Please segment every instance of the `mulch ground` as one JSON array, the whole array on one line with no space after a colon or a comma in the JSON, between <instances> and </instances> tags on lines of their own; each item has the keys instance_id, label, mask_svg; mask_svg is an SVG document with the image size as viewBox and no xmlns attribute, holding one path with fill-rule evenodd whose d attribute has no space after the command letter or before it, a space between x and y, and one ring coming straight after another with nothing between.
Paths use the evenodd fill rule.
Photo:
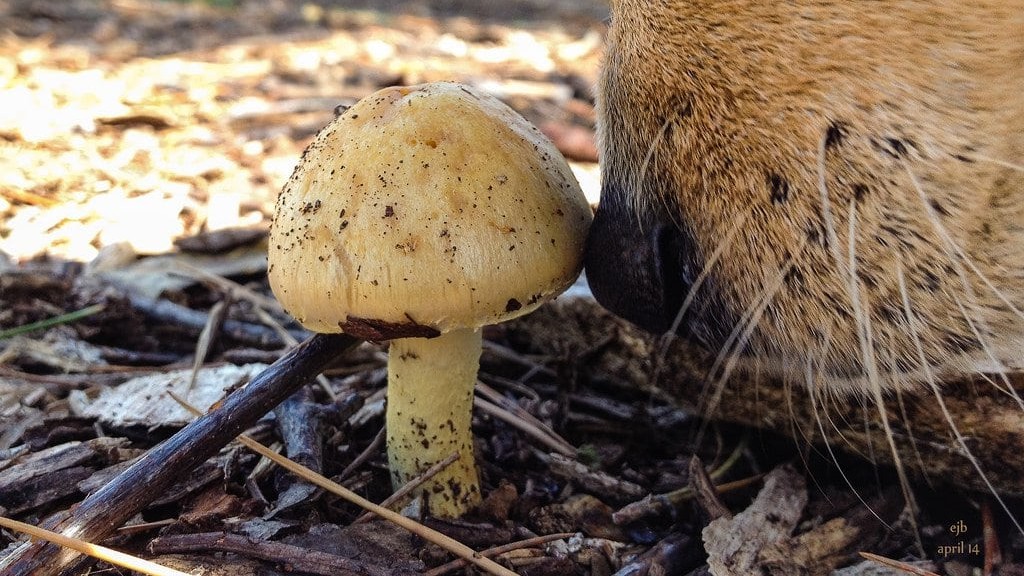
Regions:
<instances>
[{"instance_id":1,"label":"mulch ground","mask_svg":"<svg viewBox=\"0 0 1024 576\"><path fill-rule=\"evenodd\" d=\"M594 139L594 93L607 9L597 0L469 2L230 2L205 4L132 0L50 2L0 0L0 228L0 514L35 524L81 500L191 418L160 391L187 390L204 408L281 356L291 340L308 336L279 310L266 284L265 238L276 195L314 133L342 107L384 86L444 80L465 81L500 97L546 131L571 161L585 191L596 202L597 172ZM996 556L984 527L1002 535L1003 574L1019 573L1024 540L982 496L921 488L924 513L915 534L899 516L902 501L891 472L759 433L709 424L674 406L619 387L588 371L585 359L533 348L523 332L500 327L487 330L481 374L484 405L473 420L486 503L463 521L423 521L478 550L524 541L496 558L522 574L688 574L708 570L701 531L711 520L747 509L793 519L782 535L755 547L769 574L812 574L852 565L845 574L870 574L856 552L869 551L950 574L966 574ZM197 574L375 574L462 571L447 552L383 521L356 522L362 510L293 478L234 443L150 503L106 544ZM343 359L303 396L303 419L315 419L323 473L376 503L392 494L382 443L385 351L367 343ZM294 449L278 426L292 417L278 410L249 433L287 453ZM718 483L733 483L720 500L690 471L695 454ZM770 487L789 484L806 500L794 514ZM21 535L0 531L0 560L15 550ZM125 572L99 562L76 567L74 573ZM34 323L78 312L56 325L20 330ZM871 526L852 537L839 524ZM535 537L564 534L545 543Z\"/></svg>"}]
</instances>

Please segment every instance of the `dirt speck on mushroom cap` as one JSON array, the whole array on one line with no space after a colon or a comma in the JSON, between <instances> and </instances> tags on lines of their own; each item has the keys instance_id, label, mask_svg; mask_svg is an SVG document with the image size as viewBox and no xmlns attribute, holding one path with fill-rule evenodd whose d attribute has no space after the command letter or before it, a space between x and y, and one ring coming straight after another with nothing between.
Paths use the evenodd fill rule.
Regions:
<instances>
[{"instance_id":1,"label":"dirt speck on mushroom cap","mask_svg":"<svg viewBox=\"0 0 1024 576\"><path fill-rule=\"evenodd\" d=\"M590 209L564 159L537 129L497 99L460 84L440 83L387 89L366 97L319 132L280 195L270 238L271 286L284 307L309 329L335 333L348 315L396 324L411 323L446 330L453 326L480 325L523 314L569 285L580 272L583 243L591 217Z\"/></svg>"}]
</instances>

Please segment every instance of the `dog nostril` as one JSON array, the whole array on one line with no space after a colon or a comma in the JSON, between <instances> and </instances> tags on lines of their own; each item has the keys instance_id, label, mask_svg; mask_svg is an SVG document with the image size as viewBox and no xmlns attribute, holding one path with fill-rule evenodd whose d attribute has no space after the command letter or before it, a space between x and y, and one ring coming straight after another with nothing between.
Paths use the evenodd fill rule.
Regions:
<instances>
[{"instance_id":1,"label":"dog nostril","mask_svg":"<svg viewBox=\"0 0 1024 576\"><path fill-rule=\"evenodd\" d=\"M665 222L658 229L651 245L656 246L657 256L653 261L658 266L657 273L660 284L661 308L665 316L663 332L672 331L683 338L696 343L708 350L718 350L728 338L737 321L735 310L725 297L720 282L712 272L705 269L705 263L699 246L688 227Z\"/></svg>"},{"instance_id":2,"label":"dog nostril","mask_svg":"<svg viewBox=\"0 0 1024 576\"><path fill-rule=\"evenodd\" d=\"M683 250L692 250L692 246L684 246L683 239L678 229L672 225L660 224L657 229L652 242L656 250L656 256L654 260L661 285L662 308L666 323L665 330L685 328L681 325L682 318L678 318L684 299L693 285L693 277L692 270L682 264L682 258Z\"/></svg>"}]
</instances>

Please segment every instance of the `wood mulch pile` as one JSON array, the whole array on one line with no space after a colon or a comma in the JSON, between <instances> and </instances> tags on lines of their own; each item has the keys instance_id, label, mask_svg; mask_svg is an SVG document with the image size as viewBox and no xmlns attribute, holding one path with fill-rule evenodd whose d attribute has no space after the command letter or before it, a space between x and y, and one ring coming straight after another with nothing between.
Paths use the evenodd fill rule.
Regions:
<instances>
[{"instance_id":1,"label":"wood mulch pile","mask_svg":"<svg viewBox=\"0 0 1024 576\"><path fill-rule=\"evenodd\" d=\"M173 390L206 409L309 335L283 315L266 285L265 237L275 197L312 135L342 107L384 86L443 80L464 81L496 94L546 131L570 159L585 190L596 199L593 95L607 9L595 0L457 3L431 0L352 3L230 2L225 5L131 0L53 2L0 0L0 235L0 515L36 524L80 501L193 418L164 393ZM703 422L677 407L587 370L587 357L532 347L530 333L514 326L487 329L474 427L486 502L464 521L423 521L479 551L518 542L495 557L521 574L662 574L743 573L748 561L773 574L812 574L852 565L844 574L873 574L855 553L866 550L897 559L917 557L918 543L899 514L903 503L889 473L840 456L805 451L789 440ZM195 574L438 574L463 571L445 551L383 521L357 521L364 511L290 476L236 443L230 445L152 501L104 544ZM392 494L382 443L385 352L364 343L301 395L298 411L276 410L248 433L285 454L316 444L323 473L376 503ZM919 526L928 569L964 575L990 557L974 496L935 503ZM316 439L294 440L279 431L293 421L318 421ZM1012 529L1001 531L1008 575L1024 544ZM1 531L0 567L23 536ZM85 563L71 573L128 572L100 563ZM55 324L20 328L73 313ZM719 497L708 482L730 485Z\"/></svg>"}]
</instances>

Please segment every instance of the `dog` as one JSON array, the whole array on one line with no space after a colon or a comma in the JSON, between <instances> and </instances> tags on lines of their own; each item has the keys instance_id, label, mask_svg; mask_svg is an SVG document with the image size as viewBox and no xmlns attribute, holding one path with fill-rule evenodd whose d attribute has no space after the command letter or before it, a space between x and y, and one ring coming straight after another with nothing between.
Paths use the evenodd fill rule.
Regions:
<instances>
[{"instance_id":1,"label":"dog","mask_svg":"<svg viewBox=\"0 0 1024 576\"><path fill-rule=\"evenodd\" d=\"M1024 347L1024 16L1024 1L904 1L866 4L827 0L796 0L768 3L751 0L614 0L598 100L602 192L585 255L585 271L596 299L611 311L656 334L672 331L727 361L803 380L813 390L865 392L921 388L925 383L976 371L979 363L1000 366L1020 357Z\"/></svg>"}]
</instances>

